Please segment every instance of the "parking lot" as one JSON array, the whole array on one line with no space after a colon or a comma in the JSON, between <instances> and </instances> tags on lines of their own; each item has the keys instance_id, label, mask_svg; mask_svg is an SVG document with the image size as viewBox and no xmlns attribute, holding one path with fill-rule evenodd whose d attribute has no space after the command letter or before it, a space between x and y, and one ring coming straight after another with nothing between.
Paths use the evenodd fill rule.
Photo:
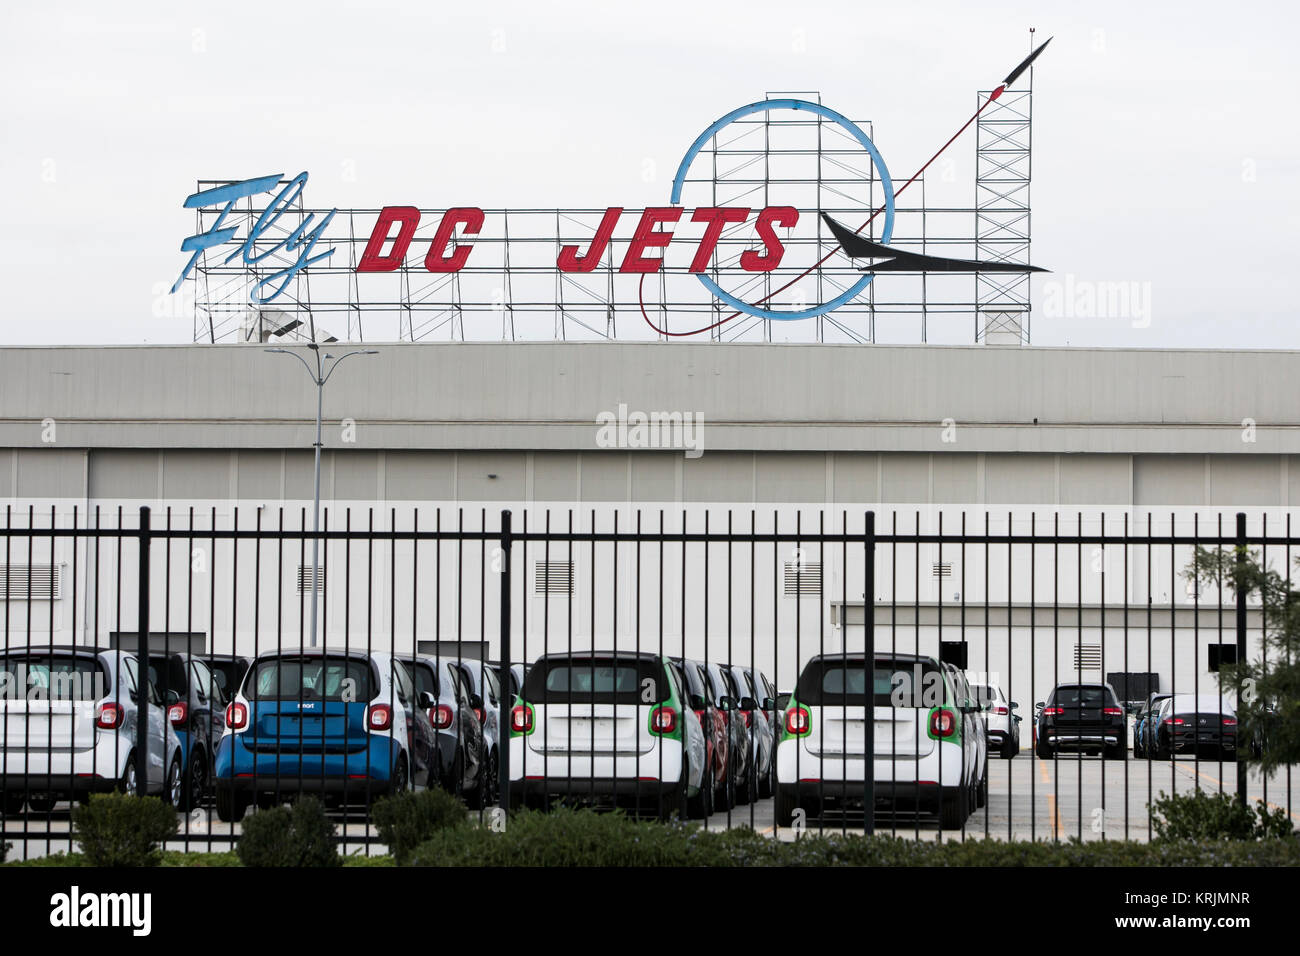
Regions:
<instances>
[{"instance_id":1,"label":"parking lot","mask_svg":"<svg viewBox=\"0 0 1300 956\"><path fill-rule=\"evenodd\" d=\"M1096 758L1062 757L1053 762L1023 754L1012 761L989 761L989 801L969 818L965 831L945 831L945 839L988 838L1007 840L1096 839L1146 841L1150 836L1147 794L1189 791L1198 785L1206 791L1235 793L1236 766L1182 757L1172 762L1135 760L1106 762ZM69 850L70 804L60 803L50 813L5 820L3 841L11 843L9 859L33 858ZM220 822L208 806L181 819L180 838L168 848L223 851L240 831L240 825ZM776 828L773 800L767 799L711 815L707 823L711 829L752 826L759 832L785 840L797 839L798 828ZM876 831L906 838L938 840L940 832L936 817L911 814L881 812L875 814ZM358 812L333 813L346 853L367 853L367 839L374 840L374 832ZM1266 783L1253 771L1247 781L1250 800L1265 798L1272 806L1288 806L1292 774L1285 770ZM861 811L833 812L806 820L804 832L862 832L864 821ZM371 841L368 852L383 853L383 846ZM23 828L25 819L27 838L8 835ZM1300 812L1291 815L1300 826Z\"/></svg>"}]
</instances>

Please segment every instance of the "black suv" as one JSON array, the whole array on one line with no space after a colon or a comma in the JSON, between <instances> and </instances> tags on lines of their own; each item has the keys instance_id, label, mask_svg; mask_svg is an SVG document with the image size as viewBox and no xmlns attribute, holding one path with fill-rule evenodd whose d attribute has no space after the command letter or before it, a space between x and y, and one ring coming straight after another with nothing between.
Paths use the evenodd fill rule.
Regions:
<instances>
[{"instance_id":1,"label":"black suv","mask_svg":"<svg viewBox=\"0 0 1300 956\"><path fill-rule=\"evenodd\" d=\"M1106 683L1061 683L1056 686L1045 703L1040 704L1036 735L1036 751L1039 758L1050 759L1057 751L1072 750L1095 755L1104 753L1106 759L1125 759L1127 755L1127 730L1124 712L1111 685Z\"/></svg>"}]
</instances>

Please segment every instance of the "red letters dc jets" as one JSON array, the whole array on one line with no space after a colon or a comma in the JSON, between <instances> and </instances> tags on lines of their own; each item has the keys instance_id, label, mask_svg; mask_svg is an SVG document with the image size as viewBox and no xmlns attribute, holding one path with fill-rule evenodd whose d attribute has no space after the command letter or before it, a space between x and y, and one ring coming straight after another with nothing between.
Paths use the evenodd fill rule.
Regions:
<instances>
[{"instance_id":1,"label":"red letters dc jets","mask_svg":"<svg viewBox=\"0 0 1300 956\"><path fill-rule=\"evenodd\" d=\"M420 210L410 206L386 206L381 210L356 271L361 272L390 272L402 266L421 218ZM663 262L662 257L645 255L651 250L667 248L674 236L670 226L680 221L686 210L679 207L650 207L643 209L619 269L621 273L643 274L659 272ZM458 226L463 235L478 235L486 219L481 207L460 207L446 210L424 258L425 269L435 273L452 273L464 268L473 247L452 242ZM755 228L764 250L746 250L740 255L739 267L746 272L767 272L778 268L785 251L774 227L795 227L800 214L791 206L767 206L758 213ZM702 207L694 210L689 220L705 224L705 232L696 249L689 271L696 274L707 270L725 226L747 222L752 209L745 207ZM601 260L624 211L623 207L608 207L586 252L575 245L563 246L557 258L557 269L567 273L593 272ZM391 247L385 255L382 250L391 239Z\"/></svg>"}]
</instances>

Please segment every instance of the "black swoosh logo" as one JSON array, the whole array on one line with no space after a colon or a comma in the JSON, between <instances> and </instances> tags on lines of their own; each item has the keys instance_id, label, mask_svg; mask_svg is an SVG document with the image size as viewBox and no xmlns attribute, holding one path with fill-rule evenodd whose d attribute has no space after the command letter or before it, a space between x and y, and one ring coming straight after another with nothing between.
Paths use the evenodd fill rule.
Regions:
<instances>
[{"instance_id":1,"label":"black swoosh logo","mask_svg":"<svg viewBox=\"0 0 1300 956\"><path fill-rule=\"evenodd\" d=\"M873 273L896 272L1004 273L1025 273L1050 271L1040 267L1012 262L969 260L931 256L899 249L869 240L853 232L823 212L821 215L847 256L852 259L877 259L881 261L861 267L861 271Z\"/></svg>"}]
</instances>

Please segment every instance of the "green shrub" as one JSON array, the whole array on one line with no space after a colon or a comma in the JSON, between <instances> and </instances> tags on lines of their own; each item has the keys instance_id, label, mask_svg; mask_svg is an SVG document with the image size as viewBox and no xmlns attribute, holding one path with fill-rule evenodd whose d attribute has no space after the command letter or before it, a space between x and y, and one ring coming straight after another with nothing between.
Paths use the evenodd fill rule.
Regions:
<instances>
[{"instance_id":1,"label":"green shrub","mask_svg":"<svg viewBox=\"0 0 1300 956\"><path fill-rule=\"evenodd\" d=\"M244 820L236 851L243 865L251 867L325 867L342 865L342 859L337 850L334 824L328 818L320 801L312 797L301 797L290 806L281 806L256 812Z\"/></svg>"},{"instance_id":2,"label":"green shrub","mask_svg":"<svg viewBox=\"0 0 1300 956\"><path fill-rule=\"evenodd\" d=\"M782 842L744 828L710 832L691 824L638 822L620 813L599 813L587 810L558 810L549 814L525 810L511 816L503 833L480 827L448 828L437 832L405 857L413 865L448 866L860 866L993 866L1012 867L1075 866L1204 867L1209 866L1300 865L1300 840L1241 841L1180 839L1143 843L1121 841L1015 842L969 838L938 842L897 837L809 833L796 841Z\"/></svg>"},{"instance_id":3,"label":"green shrub","mask_svg":"<svg viewBox=\"0 0 1300 956\"><path fill-rule=\"evenodd\" d=\"M386 844L399 865L403 866L414 849L438 832L448 828L466 827L468 823L467 808L460 799L440 788L432 788L417 792L408 792L378 800L373 806L371 819L382 842Z\"/></svg>"},{"instance_id":4,"label":"green shrub","mask_svg":"<svg viewBox=\"0 0 1300 956\"><path fill-rule=\"evenodd\" d=\"M158 865L162 856L159 845L177 832L177 818L174 809L157 797L137 797L119 793L91 795L89 803L74 808L72 818L74 833L81 846L85 864L98 867L136 867Z\"/></svg>"},{"instance_id":5,"label":"green shrub","mask_svg":"<svg viewBox=\"0 0 1300 956\"><path fill-rule=\"evenodd\" d=\"M1243 805L1232 795L1221 792L1210 794L1198 789L1193 792L1168 796L1161 790L1160 798L1152 803L1154 830L1160 840L1249 840L1278 839L1293 836L1294 829L1286 811L1281 808L1271 811L1261 799L1253 806Z\"/></svg>"}]
</instances>

